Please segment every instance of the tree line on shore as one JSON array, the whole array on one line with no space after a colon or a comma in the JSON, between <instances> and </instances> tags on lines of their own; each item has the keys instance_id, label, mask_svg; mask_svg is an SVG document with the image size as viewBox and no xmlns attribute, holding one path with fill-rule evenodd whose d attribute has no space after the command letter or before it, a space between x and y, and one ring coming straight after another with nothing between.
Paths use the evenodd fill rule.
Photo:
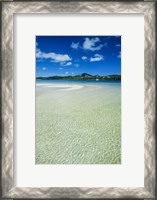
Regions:
<instances>
[{"instance_id":1,"label":"tree line on shore","mask_svg":"<svg viewBox=\"0 0 157 200\"><path fill-rule=\"evenodd\" d=\"M70 76L66 75L68 76L54 76L42 77L42 76L35 78L38 80L121 80L121 75L117 74L114 74L105 76L97 75L92 75L87 73L83 73L79 75L72 75L74 76L68 75Z\"/></svg>"}]
</instances>

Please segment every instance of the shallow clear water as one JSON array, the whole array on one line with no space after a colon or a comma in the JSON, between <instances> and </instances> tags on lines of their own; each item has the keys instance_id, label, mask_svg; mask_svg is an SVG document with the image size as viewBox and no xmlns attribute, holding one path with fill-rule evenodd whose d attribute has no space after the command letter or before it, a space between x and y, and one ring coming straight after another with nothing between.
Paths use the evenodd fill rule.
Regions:
<instances>
[{"instance_id":1,"label":"shallow clear water","mask_svg":"<svg viewBox=\"0 0 157 200\"><path fill-rule=\"evenodd\" d=\"M37 81L36 88L36 163L40 164L121 164L121 83L117 81L54 81Z\"/></svg>"}]
</instances>

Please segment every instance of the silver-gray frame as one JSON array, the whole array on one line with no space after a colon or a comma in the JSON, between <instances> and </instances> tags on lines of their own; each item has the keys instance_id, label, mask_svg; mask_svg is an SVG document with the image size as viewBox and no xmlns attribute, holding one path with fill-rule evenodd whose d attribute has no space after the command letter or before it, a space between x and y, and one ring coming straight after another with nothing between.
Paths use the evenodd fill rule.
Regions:
<instances>
[{"instance_id":1,"label":"silver-gray frame","mask_svg":"<svg viewBox=\"0 0 157 200\"><path fill-rule=\"evenodd\" d=\"M156 147L155 142L155 102L156 89L155 84L156 78L155 61L156 57L155 52L155 10L156 2L112 2L114 1L107 2L103 1L93 2L82 1L52 2L25 2L27 1L19 2L7 2L2 0L1 4L2 6L2 85L2 157L1 161L2 167L2 176L1 180L2 192L2 198L156 198L156 176L155 151ZM144 13L145 41L145 74L144 78L145 84L145 134L144 153L145 159L144 182L144 187L136 188L84 188L31 188L13 187L13 180L14 172L13 165L13 93L14 95L13 86L13 17L14 13Z\"/></svg>"}]
</instances>

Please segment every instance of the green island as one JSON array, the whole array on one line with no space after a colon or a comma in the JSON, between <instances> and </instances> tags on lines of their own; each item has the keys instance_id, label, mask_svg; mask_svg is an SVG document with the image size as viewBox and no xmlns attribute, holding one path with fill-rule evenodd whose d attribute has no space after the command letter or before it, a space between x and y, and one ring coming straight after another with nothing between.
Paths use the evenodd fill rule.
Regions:
<instances>
[{"instance_id":1,"label":"green island","mask_svg":"<svg viewBox=\"0 0 157 200\"><path fill-rule=\"evenodd\" d=\"M41 77L37 77L36 80L98 80L96 81L101 80L121 80L121 75L116 74L104 76L97 75L93 75L86 73L81 73L83 74L72 76L55 76Z\"/></svg>"}]
</instances>

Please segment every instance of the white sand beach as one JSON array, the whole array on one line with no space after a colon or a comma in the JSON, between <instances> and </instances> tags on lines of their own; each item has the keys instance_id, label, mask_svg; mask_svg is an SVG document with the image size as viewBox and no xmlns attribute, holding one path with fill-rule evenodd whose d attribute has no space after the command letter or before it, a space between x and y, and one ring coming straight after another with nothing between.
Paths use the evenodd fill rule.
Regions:
<instances>
[{"instance_id":1,"label":"white sand beach","mask_svg":"<svg viewBox=\"0 0 157 200\"><path fill-rule=\"evenodd\" d=\"M65 88L60 90L66 91L67 89L67 91L70 90L77 90L82 88L85 86L81 85L67 84L58 84L60 85L54 84L38 84L35 86L40 87L55 88L60 88L58 89L63 88Z\"/></svg>"}]
</instances>

